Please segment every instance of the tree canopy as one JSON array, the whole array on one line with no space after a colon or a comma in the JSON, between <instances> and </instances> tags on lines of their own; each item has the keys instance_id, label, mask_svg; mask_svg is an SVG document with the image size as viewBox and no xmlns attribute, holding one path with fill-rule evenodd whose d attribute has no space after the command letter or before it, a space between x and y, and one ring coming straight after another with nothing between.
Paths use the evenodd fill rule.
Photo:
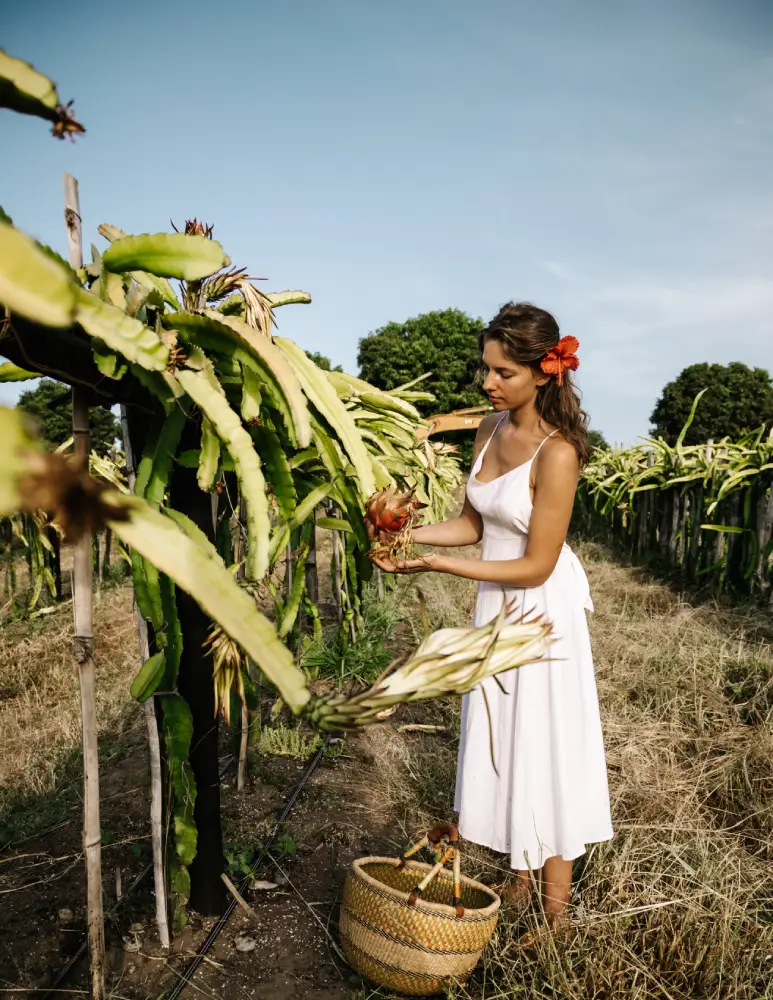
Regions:
<instances>
[{"instance_id":1,"label":"tree canopy","mask_svg":"<svg viewBox=\"0 0 773 1000\"><path fill-rule=\"evenodd\" d=\"M308 356L314 363L319 368L326 371L343 372L343 369L341 365L332 366L330 359L319 352L308 351L310 352L306 352Z\"/></svg>"},{"instance_id":2,"label":"tree canopy","mask_svg":"<svg viewBox=\"0 0 773 1000\"><path fill-rule=\"evenodd\" d=\"M591 428L588 432L589 443L592 448L598 448L606 450L610 447L602 432Z\"/></svg>"},{"instance_id":3,"label":"tree canopy","mask_svg":"<svg viewBox=\"0 0 773 1000\"><path fill-rule=\"evenodd\" d=\"M685 444L699 444L711 439L718 440L724 437L736 439L766 423L773 423L773 385L769 371L762 368L750 368L739 361L726 365L701 363L688 366L672 381L666 385L651 415L653 436L660 436L670 444L674 443L688 418L695 396L703 389L708 389L698 405L694 420L685 437Z\"/></svg>"},{"instance_id":4,"label":"tree canopy","mask_svg":"<svg viewBox=\"0 0 773 1000\"><path fill-rule=\"evenodd\" d=\"M72 408L71 389L67 386L49 379L42 379L36 388L22 393L17 406L34 418L40 429L41 435L50 447L56 447L62 444L72 436ZM93 449L100 454L104 454L112 448L120 434L119 422L107 408L95 407L90 409L90 426Z\"/></svg>"},{"instance_id":5,"label":"tree canopy","mask_svg":"<svg viewBox=\"0 0 773 1000\"><path fill-rule=\"evenodd\" d=\"M426 313L401 323L391 322L360 340L358 358L361 378L383 389L391 389L408 382L427 372L433 373L420 386L436 395L435 402L418 402L417 407L424 416L483 404L485 400L474 383L480 360L478 334L485 324L479 319L473 319L457 308Z\"/></svg>"}]
</instances>

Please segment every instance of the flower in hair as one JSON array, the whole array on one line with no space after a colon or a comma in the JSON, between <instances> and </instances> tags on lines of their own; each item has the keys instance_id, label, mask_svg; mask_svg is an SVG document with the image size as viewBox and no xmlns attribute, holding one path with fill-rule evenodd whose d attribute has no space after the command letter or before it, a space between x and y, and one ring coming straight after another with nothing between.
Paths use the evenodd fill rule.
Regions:
<instances>
[{"instance_id":1,"label":"flower in hair","mask_svg":"<svg viewBox=\"0 0 773 1000\"><path fill-rule=\"evenodd\" d=\"M579 341L574 336L566 336L561 338L557 345L549 350L540 363L542 371L549 375L555 375L559 386L563 385L563 375L566 370L576 371L579 366L579 360L575 353L579 347Z\"/></svg>"}]
</instances>

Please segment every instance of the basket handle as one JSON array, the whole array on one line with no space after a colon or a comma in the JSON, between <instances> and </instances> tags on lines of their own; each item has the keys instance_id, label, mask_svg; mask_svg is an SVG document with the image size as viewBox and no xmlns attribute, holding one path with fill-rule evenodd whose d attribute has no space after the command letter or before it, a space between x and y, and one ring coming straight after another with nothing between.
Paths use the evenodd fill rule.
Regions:
<instances>
[{"instance_id":1,"label":"basket handle","mask_svg":"<svg viewBox=\"0 0 773 1000\"><path fill-rule=\"evenodd\" d=\"M431 845L434 851L436 862L433 868L408 896L408 905L415 905L425 889L449 860L453 863L453 904L458 918L463 917L465 911L461 901L461 859L458 844L458 828L452 824L444 824L429 831L412 847L405 851L398 861L397 868L404 868L408 859L426 846ZM448 841L446 848L442 850L441 843L444 839Z\"/></svg>"}]
</instances>

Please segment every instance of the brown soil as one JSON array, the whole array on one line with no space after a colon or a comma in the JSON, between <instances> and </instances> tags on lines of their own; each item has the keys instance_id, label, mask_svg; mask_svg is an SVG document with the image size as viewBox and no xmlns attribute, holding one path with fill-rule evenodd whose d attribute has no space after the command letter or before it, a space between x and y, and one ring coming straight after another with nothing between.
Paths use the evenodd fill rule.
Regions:
<instances>
[{"instance_id":1,"label":"brown soil","mask_svg":"<svg viewBox=\"0 0 773 1000\"><path fill-rule=\"evenodd\" d=\"M203 991L209 996L335 1000L356 993L357 981L335 950L338 903L346 871L356 857L376 852L395 856L406 844L405 824L381 793L372 748L392 727L379 727L349 740L341 754L323 759L289 817L283 831L298 849L266 863L257 878L279 884L275 890L255 889L246 894L255 918L238 907L196 974L190 994ZM0 995L44 989L80 943L84 930L84 872L80 850L79 801L73 798L70 816L38 836L9 845L0 859L0 891L6 896L0 916ZM117 997L156 998L173 986L215 922L194 915L189 926L176 937L169 957L161 955L153 921L152 879L148 878L106 920L110 981ZM139 718L134 732L138 741L102 769L102 818L107 843L102 853L106 911L115 908L118 871L124 893L149 861L147 771L142 722ZM229 843L255 845L265 836L305 767L304 761L262 755L254 757L247 789L238 794L232 772L223 787L225 837ZM82 960L64 986L69 990L88 989L86 964ZM243 936L256 942L253 951L241 952L234 945Z\"/></svg>"},{"instance_id":2,"label":"brown soil","mask_svg":"<svg viewBox=\"0 0 773 1000\"><path fill-rule=\"evenodd\" d=\"M540 924L536 905L523 918L504 911L496 937L463 997L547 1000L663 1000L758 1000L773 996L773 732L768 708L773 665L768 612L695 604L587 545L582 552L598 609L591 622L616 834L611 842L593 848L577 867L570 926L555 939L542 937L528 953L517 945L524 928ZM257 877L280 885L246 893L255 920L238 908L183 995L242 1000L389 996L355 980L333 949L342 881L353 858L366 854L397 855L421 828L451 818L457 706L432 703L399 711L387 721L347 741L341 754L322 761L283 830L298 850L279 859L282 872L268 864ZM63 639L54 623L39 644L0 635L0 686L23 675L39 695L15 696L18 717L32 722L12 732L13 710L0 717L0 777L26 784L28 827L0 840L0 995L33 997L66 958L83 925L83 870L80 857L78 762L52 776L33 762L29 736L57 697L41 664L55 662ZM148 861L147 765L141 714L129 700L121 710L117 698L101 739L105 893L106 909L115 904L115 872L120 867L124 890ZM196 918L175 940L172 956L160 956L153 926L153 899L147 883L107 920L112 998L158 1000L176 981L213 924ZM303 769L303 761L256 754L246 791L237 793L231 773L223 793L226 841L256 845L265 835ZM124 692L137 663L127 655L131 606L120 596L103 600L103 635L112 636L105 681ZM423 585L433 626L469 621L471 587L450 577ZM506 860L465 844L464 872L482 880L508 877ZM84 964L63 987L84 996L88 986ZM439 733L399 732L408 721L445 726ZM15 772L14 746L1 741L11 733L30 761ZM236 950L239 934L256 941L250 952ZM19 805L6 787L0 796L19 815ZM415 642L409 617L404 642ZM76 732L63 724L60 731L71 740Z\"/></svg>"}]
</instances>

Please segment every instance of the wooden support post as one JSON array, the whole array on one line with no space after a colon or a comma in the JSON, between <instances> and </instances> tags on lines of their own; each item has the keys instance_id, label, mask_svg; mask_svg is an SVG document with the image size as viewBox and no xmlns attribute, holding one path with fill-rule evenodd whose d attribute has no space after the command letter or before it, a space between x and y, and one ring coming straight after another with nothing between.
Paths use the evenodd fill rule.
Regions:
<instances>
[{"instance_id":1,"label":"wooden support post","mask_svg":"<svg viewBox=\"0 0 773 1000\"><path fill-rule=\"evenodd\" d=\"M690 578L694 578L699 568L701 533L701 524L703 520L704 496L704 490L702 486L698 486L693 489L690 499L690 540L688 566L688 573Z\"/></svg>"},{"instance_id":2,"label":"wooden support post","mask_svg":"<svg viewBox=\"0 0 773 1000\"><path fill-rule=\"evenodd\" d=\"M335 530L331 532L332 538L333 585L333 595L337 618L340 624L343 619L343 604L340 543L339 532ZM334 517L338 517L338 511L334 506L329 512L329 516Z\"/></svg>"},{"instance_id":3,"label":"wooden support post","mask_svg":"<svg viewBox=\"0 0 773 1000\"><path fill-rule=\"evenodd\" d=\"M640 509L638 531L638 541L637 545L638 555L640 559L646 556L649 546L651 513L653 510L653 491L649 490L639 494L639 501ZM647 456L647 464L650 469L654 462L654 456L652 450L650 449Z\"/></svg>"},{"instance_id":4,"label":"wooden support post","mask_svg":"<svg viewBox=\"0 0 773 1000\"><path fill-rule=\"evenodd\" d=\"M51 525L45 528L45 532L53 551L51 558L52 563L51 568L54 584L54 591L51 596L57 602L61 602L63 598L62 587L61 564L61 542L59 534Z\"/></svg>"},{"instance_id":5,"label":"wooden support post","mask_svg":"<svg viewBox=\"0 0 773 1000\"><path fill-rule=\"evenodd\" d=\"M737 588L742 582L742 536L732 532L728 537L726 548L726 578L731 588ZM730 509L728 523L732 528L740 527L742 498L741 492L736 492L730 499L729 505Z\"/></svg>"},{"instance_id":6,"label":"wooden support post","mask_svg":"<svg viewBox=\"0 0 773 1000\"><path fill-rule=\"evenodd\" d=\"M101 550L100 537L98 533L94 533L93 538L93 553L94 565L97 576L97 588L98 592L101 591L103 581L102 574L102 567Z\"/></svg>"},{"instance_id":7,"label":"wooden support post","mask_svg":"<svg viewBox=\"0 0 773 1000\"><path fill-rule=\"evenodd\" d=\"M305 560L305 580L306 590L310 600L314 605L318 605L319 597L317 549L316 510L311 514L312 520L312 526L309 547Z\"/></svg>"},{"instance_id":8,"label":"wooden support post","mask_svg":"<svg viewBox=\"0 0 773 1000\"><path fill-rule=\"evenodd\" d=\"M291 596L293 573L294 569L293 564L293 554L291 545L288 541L285 551L285 574L284 578L285 598L288 602Z\"/></svg>"},{"instance_id":9,"label":"wooden support post","mask_svg":"<svg viewBox=\"0 0 773 1000\"><path fill-rule=\"evenodd\" d=\"M756 578L760 587L764 587L768 580L768 573L765 558L765 551L773 533L773 488L768 480L759 490L757 505L757 516L758 562L756 570Z\"/></svg>"},{"instance_id":10,"label":"wooden support post","mask_svg":"<svg viewBox=\"0 0 773 1000\"><path fill-rule=\"evenodd\" d=\"M151 697L142 705L148 734L148 746L151 784L150 819L155 898L156 924L161 947L167 950L170 946L170 936L168 918L168 900L164 851L164 807L162 758L155 695ZM128 485L133 494L135 485L136 472L129 430L127 407L121 404L121 418ZM140 663L144 663L150 656L148 625L135 601L137 621Z\"/></svg>"},{"instance_id":11,"label":"wooden support post","mask_svg":"<svg viewBox=\"0 0 773 1000\"><path fill-rule=\"evenodd\" d=\"M713 554L712 563L719 563L727 552L726 542L727 538L726 534L722 532L715 532L715 536L713 547ZM715 519L718 523L722 523L723 518L726 508L725 500L715 510ZM711 461L714 457L713 446L713 439L709 439L707 447L707 461ZM717 454L716 458L721 458L721 449Z\"/></svg>"},{"instance_id":12,"label":"wooden support post","mask_svg":"<svg viewBox=\"0 0 773 1000\"><path fill-rule=\"evenodd\" d=\"M105 950L101 863L101 840L95 668L93 658L93 565L91 532L87 532L73 547L73 604L75 624L74 650L79 672L81 703L84 785L83 826L83 847L86 871L87 925L90 962L92 1000L103 1000L105 984ZM83 267L81 221L77 180L69 174L64 174L65 218L71 266L76 270ZM90 444L89 411L86 393L82 387L75 386L72 395L72 420L75 461L87 472L89 465Z\"/></svg>"},{"instance_id":13,"label":"wooden support post","mask_svg":"<svg viewBox=\"0 0 773 1000\"><path fill-rule=\"evenodd\" d=\"M238 759L237 780L237 791L243 791L246 781L246 775L247 755L250 730L250 714L246 704L242 704L240 718L240 739Z\"/></svg>"},{"instance_id":14,"label":"wooden support post","mask_svg":"<svg viewBox=\"0 0 773 1000\"><path fill-rule=\"evenodd\" d=\"M112 533L109 526L105 528L104 551L102 562L102 577L109 573L111 562L111 555Z\"/></svg>"},{"instance_id":15,"label":"wooden support post","mask_svg":"<svg viewBox=\"0 0 773 1000\"><path fill-rule=\"evenodd\" d=\"M680 518L681 532L679 550L678 556L683 576L686 577L688 571L688 567L690 547L690 534L689 527L691 496L689 492L682 493Z\"/></svg>"},{"instance_id":16,"label":"wooden support post","mask_svg":"<svg viewBox=\"0 0 773 1000\"><path fill-rule=\"evenodd\" d=\"M83 846L86 871L87 917L92 999L99 1000L104 996L104 975L105 953L101 863L101 837L95 667L93 657L93 578L92 535L87 532L73 547L73 606L75 622L74 650L78 665L81 697L84 789L83 818ZM72 412L75 458L84 468L88 468L89 444L89 412L81 387L74 387Z\"/></svg>"},{"instance_id":17,"label":"wooden support post","mask_svg":"<svg viewBox=\"0 0 773 1000\"><path fill-rule=\"evenodd\" d=\"M668 539L668 552L669 562L672 569L676 569L678 565L678 537L682 505L680 496L676 489L670 490L670 514L671 520Z\"/></svg>"}]
</instances>

